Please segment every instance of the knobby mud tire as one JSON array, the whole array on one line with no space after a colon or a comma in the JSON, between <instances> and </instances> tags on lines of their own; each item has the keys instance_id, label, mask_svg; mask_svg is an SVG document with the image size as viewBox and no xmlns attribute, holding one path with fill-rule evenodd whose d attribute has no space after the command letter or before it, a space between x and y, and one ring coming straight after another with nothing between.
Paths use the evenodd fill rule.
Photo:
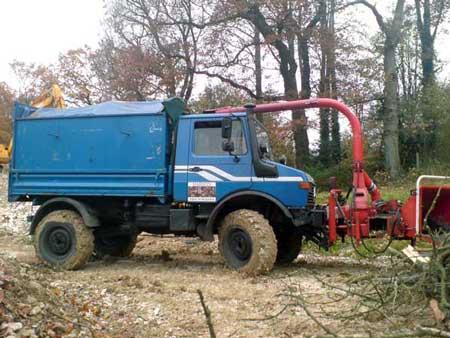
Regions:
<instances>
[{"instance_id":1,"label":"knobby mud tire","mask_svg":"<svg viewBox=\"0 0 450 338\"><path fill-rule=\"evenodd\" d=\"M231 268L250 275L255 275L264 274L272 270L277 256L277 241L273 229L266 218L256 211L244 209L240 209L229 214L223 219L219 229L219 249L227 265ZM248 258L244 261L238 259L230 247L230 234L236 231L242 232L251 242L251 253Z\"/></svg>"},{"instance_id":2,"label":"knobby mud tire","mask_svg":"<svg viewBox=\"0 0 450 338\"><path fill-rule=\"evenodd\" d=\"M77 270L84 266L91 256L94 249L94 236L92 230L85 225L82 218L77 212L70 210L59 210L51 212L42 219L37 226L34 236L34 245L38 258L46 264L52 267L63 270ZM51 232L55 231L55 227L59 227L63 231L70 237L71 245L67 253L59 256L54 254L49 248L48 238Z\"/></svg>"}]
</instances>

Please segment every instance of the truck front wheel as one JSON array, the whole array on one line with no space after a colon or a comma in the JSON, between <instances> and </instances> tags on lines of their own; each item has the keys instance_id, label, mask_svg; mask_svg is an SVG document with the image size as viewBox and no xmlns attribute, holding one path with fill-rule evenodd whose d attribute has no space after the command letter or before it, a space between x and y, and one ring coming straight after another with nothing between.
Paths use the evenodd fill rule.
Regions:
<instances>
[{"instance_id":1,"label":"truck front wheel","mask_svg":"<svg viewBox=\"0 0 450 338\"><path fill-rule=\"evenodd\" d=\"M290 263L294 261L298 256L301 251L303 237L298 229L281 229L284 231L280 231L275 235L277 235L278 249L278 253L276 263L281 265Z\"/></svg>"},{"instance_id":2,"label":"truck front wheel","mask_svg":"<svg viewBox=\"0 0 450 338\"><path fill-rule=\"evenodd\" d=\"M109 236L95 235L95 257L102 258L106 256L121 257L129 257L137 243L137 234L125 234L127 235L113 236L107 237Z\"/></svg>"},{"instance_id":3,"label":"truck front wheel","mask_svg":"<svg viewBox=\"0 0 450 338\"><path fill-rule=\"evenodd\" d=\"M277 241L272 228L267 219L257 212L252 210L242 209L230 213L224 219L219 230L219 248L224 258L227 265L231 268L248 274L255 275L266 273L272 269L277 256Z\"/></svg>"},{"instance_id":4,"label":"truck front wheel","mask_svg":"<svg viewBox=\"0 0 450 338\"><path fill-rule=\"evenodd\" d=\"M94 237L92 231L85 225L81 216L73 210L59 210L48 213L37 225L34 237L34 244L37 256L44 262L53 267L68 270L75 270L81 268L88 260L93 253L94 245Z\"/></svg>"}]
</instances>

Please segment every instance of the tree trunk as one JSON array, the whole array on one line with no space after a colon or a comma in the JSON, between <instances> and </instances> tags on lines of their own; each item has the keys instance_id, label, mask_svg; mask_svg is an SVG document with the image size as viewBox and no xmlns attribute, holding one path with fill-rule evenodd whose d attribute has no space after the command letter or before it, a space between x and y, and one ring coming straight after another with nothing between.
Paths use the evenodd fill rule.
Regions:
<instances>
[{"instance_id":1,"label":"tree trunk","mask_svg":"<svg viewBox=\"0 0 450 338\"><path fill-rule=\"evenodd\" d=\"M292 118L294 122L295 134L295 147L296 151L295 158L300 158L296 163L297 167L302 168L304 167L303 163L307 163L309 160L309 142L306 125L307 125L306 113L304 109L300 109L292 112ZM311 98L311 66L309 58L309 53L308 38L303 35L298 35L297 38L299 59L300 61L300 82L301 84L300 99L307 99ZM296 145L304 144L304 148L302 149Z\"/></svg>"},{"instance_id":2,"label":"tree trunk","mask_svg":"<svg viewBox=\"0 0 450 338\"><path fill-rule=\"evenodd\" d=\"M330 97L334 99L338 99L337 90L336 65L336 46L335 23L335 9L336 7L335 0L330 0L329 27L329 39L328 70L327 72L331 90ZM341 156L340 126L339 123L338 112L333 109L331 115L331 138L330 149L332 158L336 164L340 162Z\"/></svg>"},{"instance_id":3,"label":"tree trunk","mask_svg":"<svg viewBox=\"0 0 450 338\"><path fill-rule=\"evenodd\" d=\"M396 178L400 172L399 138L398 94L397 89L398 82L396 64L396 49L388 36L385 41L384 54L384 72L385 76L384 85L384 110L383 114L384 132L384 137L385 165L390 174L391 178Z\"/></svg>"},{"instance_id":4,"label":"tree trunk","mask_svg":"<svg viewBox=\"0 0 450 338\"><path fill-rule=\"evenodd\" d=\"M315 15L303 29L302 31L297 33L298 55L300 66L301 85L300 98L303 99L307 99L311 98L311 70L309 50L309 41L313 31L320 19L321 15L323 12L324 0L320 0L320 5ZM303 168L302 163L306 163L309 159L309 142L307 132L307 120L305 110L298 110L293 112L293 119L295 123L296 133L295 132L296 141L296 158L298 158L297 165L298 167ZM297 147L297 143L303 144L305 148L302 150ZM301 21L299 24L302 26Z\"/></svg>"},{"instance_id":5,"label":"tree trunk","mask_svg":"<svg viewBox=\"0 0 450 338\"><path fill-rule=\"evenodd\" d=\"M305 110L301 109L293 112L293 118L294 122L299 121L294 125L296 129L295 135L296 139L295 141L296 147L296 163L298 167L302 167L301 163L307 162L309 159L309 143L306 126L307 120ZM308 40L310 39L304 35L297 35L299 60L301 65L300 69L301 77L301 84L300 99L309 99L311 96L311 71ZM308 151L306 158L303 158L302 154L297 152L297 143L305 144Z\"/></svg>"},{"instance_id":6,"label":"tree trunk","mask_svg":"<svg viewBox=\"0 0 450 338\"><path fill-rule=\"evenodd\" d=\"M375 6L364 0L357 0L353 4L361 4L367 7L372 11L385 38L384 45L384 102L383 113L384 135L383 140L385 155L385 166L392 178L397 178L401 171L399 149L399 128L398 83L398 79L396 61L396 50L400 41L403 23L404 15L405 0L397 0L393 18L387 22L377 10Z\"/></svg>"},{"instance_id":7,"label":"tree trunk","mask_svg":"<svg viewBox=\"0 0 450 338\"><path fill-rule=\"evenodd\" d=\"M283 79L284 89L284 94L287 100L291 100L298 99L298 92L296 76L297 64L295 58L292 57L292 52L284 42L275 32L259 9L258 5L251 5L245 12L241 13L241 17L253 23L263 36L277 51L280 63L280 73ZM309 144L307 132L306 117L303 111L294 111L292 115L294 126L294 136L296 152L296 166L302 169L309 158Z\"/></svg>"},{"instance_id":8,"label":"tree trunk","mask_svg":"<svg viewBox=\"0 0 450 338\"><path fill-rule=\"evenodd\" d=\"M299 58L301 61L301 88L300 97L303 99L307 99L311 97L311 71L309 51L308 40L305 36L298 36L298 50Z\"/></svg>"},{"instance_id":9,"label":"tree trunk","mask_svg":"<svg viewBox=\"0 0 450 338\"><path fill-rule=\"evenodd\" d=\"M259 30L255 27L254 28L254 36L253 40L255 49L255 93L259 100L262 98L262 74L261 53L261 47L260 34Z\"/></svg>"},{"instance_id":10,"label":"tree trunk","mask_svg":"<svg viewBox=\"0 0 450 338\"><path fill-rule=\"evenodd\" d=\"M430 102L429 94L435 82L434 55L434 37L431 31L431 7L430 0L424 0L423 3L419 0L415 0L415 4L417 20L417 27L420 39L421 56L422 76L422 96L420 102L425 124L422 143L422 153L426 156L433 156L435 152L436 137L434 132L428 132L436 129L436 123L431 113L432 102ZM435 29L437 29L438 25L437 22ZM443 0L435 0L439 2Z\"/></svg>"},{"instance_id":11,"label":"tree trunk","mask_svg":"<svg viewBox=\"0 0 450 338\"><path fill-rule=\"evenodd\" d=\"M417 25L419 33L421 44L421 51L422 73L423 78L422 79L423 86L425 91L433 85L435 79L434 66L434 40L431 31L431 7L430 0L423 0L423 18L421 9L422 5L420 0L415 0L416 13L417 17Z\"/></svg>"},{"instance_id":12,"label":"tree trunk","mask_svg":"<svg viewBox=\"0 0 450 338\"><path fill-rule=\"evenodd\" d=\"M304 168L309 160L309 141L307 133L307 120L305 110L297 110L292 112L292 118L294 126L294 133L295 151L296 155L295 158L297 168ZM285 92L284 92L286 99L291 100L298 99L298 92L296 78L295 76L296 72L285 65L281 64L280 69L283 79Z\"/></svg>"},{"instance_id":13,"label":"tree trunk","mask_svg":"<svg viewBox=\"0 0 450 338\"><path fill-rule=\"evenodd\" d=\"M320 6L321 13L320 24L320 34L319 41L320 39L321 58L320 71L319 94L320 97L329 97L330 93L330 85L328 77L328 59L329 53L328 20L326 10L326 3L325 6ZM320 131L319 154L320 163L325 166L329 166L330 160L330 109L325 107L319 109L320 121Z\"/></svg>"}]
</instances>

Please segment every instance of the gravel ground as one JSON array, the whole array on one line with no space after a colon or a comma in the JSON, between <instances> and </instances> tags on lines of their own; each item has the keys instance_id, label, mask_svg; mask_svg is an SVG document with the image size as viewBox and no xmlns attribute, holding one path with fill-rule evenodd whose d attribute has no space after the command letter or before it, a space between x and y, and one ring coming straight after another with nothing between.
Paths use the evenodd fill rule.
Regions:
<instances>
[{"instance_id":1,"label":"gravel ground","mask_svg":"<svg viewBox=\"0 0 450 338\"><path fill-rule=\"evenodd\" d=\"M373 272L383 267L383 263L362 262L345 257L335 257L315 255L302 255L291 265L277 268L269 275L257 277L246 277L226 268L218 252L217 243L204 243L196 239L169 236L165 237L141 235L133 256L127 259L92 261L83 270L66 272L50 270L36 259L31 240L26 234L26 217L30 210L30 204L6 203L6 176L1 177L0 211L0 337L209 337L209 333L197 291L201 290L212 315L212 321L218 337L306 337L325 332L308 317L302 307L294 305L288 307L280 315L270 318L281 311L288 303L293 304L292 294L301 294L311 312L334 331L344 333L365 332L369 330L380 332L405 325L401 320L395 325L385 318L351 318L346 320L332 319L324 313L333 311L340 313L354 305L355 300L349 299L339 303L339 307L332 301L337 295L336 291L324 286L316 278L344 287L345 281L352 277Z\"/></svg>"}]
</instances>

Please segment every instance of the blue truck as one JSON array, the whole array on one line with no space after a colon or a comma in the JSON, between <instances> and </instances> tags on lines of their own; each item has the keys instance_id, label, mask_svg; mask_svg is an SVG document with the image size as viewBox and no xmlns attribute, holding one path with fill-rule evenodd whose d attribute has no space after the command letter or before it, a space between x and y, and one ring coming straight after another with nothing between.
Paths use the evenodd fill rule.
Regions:
<instances>
[{"instance_id":1,"label":"blue truck","mask_svg":"<svg viewBox=\"0 0 450 338\"><path fill-rule=\"evenodd\" d=\"M315 208L315 185L313 179L306 173L273 160L266 130L256 117L250 104L240 112L229 114L206 112L202 114L186 114L184 102L177 97L162 101L144 102L107 102L87 107L67 109L44 108L38 109L21 104L15 104L13 134L14 147L10 164L8 197L10 202L32 201L38 207L30 218L30 230L38 257L48 265L64 269L79 269L93 256L127 256L131 254L139 233L172 234L183 236L195 236L206 241L212 241L217 233L220 251L228 267L250 274L266 273L276 264L290 262L298 256L304 237L323 245L326 241L318 226L324 223L325 212Z\"/></svg>"}]
</instances>

